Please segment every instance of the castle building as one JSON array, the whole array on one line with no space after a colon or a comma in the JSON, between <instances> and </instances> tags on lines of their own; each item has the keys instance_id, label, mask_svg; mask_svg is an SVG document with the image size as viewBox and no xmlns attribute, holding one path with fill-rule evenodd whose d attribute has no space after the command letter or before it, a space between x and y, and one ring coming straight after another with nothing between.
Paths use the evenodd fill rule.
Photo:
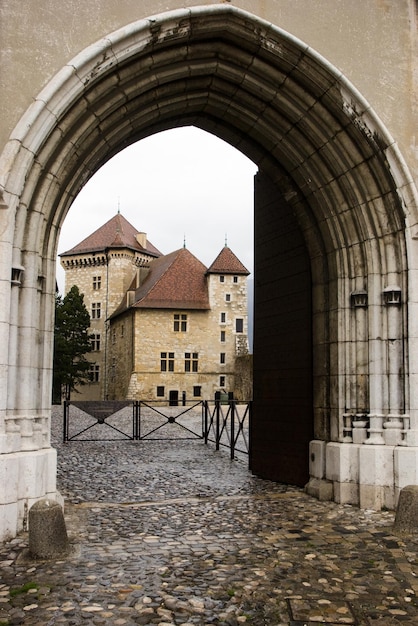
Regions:
<instances>
[{"instance_id":1,"label":"castle building","mask_svg":"<svg viewBox=\"0 0 418 626\"><path fill-rule=\"evenodd\" d=\"M91 338L93 350L87 357L91 362L90 382L77 390L79 400L125 399L164 400L171 404L192 400L212 398L216 392L232 392L239 400L242 392L236 380L235 371L240 357L248 354L247 270L226 244L208 269L185 247L164 255L148 241L146 235L137 231L120 213L72 249L59 255L65 274L65 291L77 284L82 293L91 318Z\"/></svg>"}]
</instances>

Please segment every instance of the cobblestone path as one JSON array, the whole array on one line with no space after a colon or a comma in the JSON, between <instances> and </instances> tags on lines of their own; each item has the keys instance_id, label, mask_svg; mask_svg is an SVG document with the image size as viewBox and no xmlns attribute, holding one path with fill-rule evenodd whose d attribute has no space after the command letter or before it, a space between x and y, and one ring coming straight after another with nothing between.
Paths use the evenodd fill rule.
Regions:
<instances>
[{"instance_id":1,"label":"cobblestone path","mask_svg":"<svg viewBox=\"0 0 418 626\"><path fill-rule=\"evenodd\" d=\"M60 488L66 499L66 519L72 550L68 557L46 563L29 559L27 534L0 546L0 625L147 625L228 625L341 625L389 626L418 624L417 537L397 537L392 534L394 512L361 511L350 506L318 502L299 489L261 480L250 475L243 461L230 461L226 452L218 452L200 441L92 442L60 444L60 414L56 414L53 432L58 453Z\"/></svg>"}]
</instances>

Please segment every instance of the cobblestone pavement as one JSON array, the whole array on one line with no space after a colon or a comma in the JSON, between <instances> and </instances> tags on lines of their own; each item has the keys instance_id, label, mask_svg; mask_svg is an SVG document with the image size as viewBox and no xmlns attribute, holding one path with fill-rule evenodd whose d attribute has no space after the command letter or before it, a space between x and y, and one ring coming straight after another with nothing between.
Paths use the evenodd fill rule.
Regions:
<instances>
[{"instance_id":1,"label":"cobblestone pavement","mask_svg":"<svg viewBox=\"0 0 418 626\"><path fill-rule=\"evenodd\" d=\"M418 537L399 537L392 535L393 512L361 511L354 507L320 502L306 495L303 490L253 478L242 461L230 461L226 451L217 452L199 440L153 441L60 442L61 414L53 416L53 439L58 450L59 486L66 499L66 523L71 542L71 555L53 561L35 561L28 556L28 537L26 533L0 547L0 625L152 625L269 625L345 625L388 626L418 624L418 560L417 555Z\"/></svg>"}]
</instances>

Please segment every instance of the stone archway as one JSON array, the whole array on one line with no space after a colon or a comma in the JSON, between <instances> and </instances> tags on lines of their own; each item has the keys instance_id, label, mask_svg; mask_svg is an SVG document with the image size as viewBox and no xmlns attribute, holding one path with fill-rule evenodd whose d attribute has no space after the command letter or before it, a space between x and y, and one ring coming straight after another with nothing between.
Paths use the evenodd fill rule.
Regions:
<instances>
[{"instance_id":1,"label":"stone archway","mask_svg":"<svg viewBox=\"0 0 418 626\"><path fill-rule=\"evenodd\" d=\"M3 318L0 325L1 344L8 347L2 358L1 461L10 480L2 508L2 536L15 533L22 525L26 506L55 490L55 455L49 444L49 428L55 256L60 227L79 189L108 159L128 145L159 130L193 124L222 138L254 160L273 193L264 205L273 225L271 255L280 243L276 215L289 216L307 261L313 296L301 322L311 325L309 428L304 428L302 447L295 410L286 427L286 446L294 441L306 456L311 435L309 471L311 491L343 501L368 506L394 506L399 487L416 480L417 452L417 401L409 357L413 349L409 323L417 299L414 286L415 262L412 243L417 207L415 188L395 144L368 104L346 79L315 52L289 34L256 17L229 5L175 11L130 25L97 42L66 65L36 99L14 131L0 160L3 194L0 283ZM271 353L281 348L280 337L274 333L276 304L285 306L282 321L291 327L295 309L284 304L295 286L305 292L290 255L272 259L272 265L283 269L271 273L259 311L268 305L269 293L281 296L271 308L269 336L259 339L255 383L262 389L255 403L254 428L257 434L274 422L273 437L256 436L251 460L254 471L269 476L261 462L267 450L273 468L286 406L297 401L297 394L279 395L289 386L276 384L286 368L275 369Z\"/></svg>"}]
</instances>

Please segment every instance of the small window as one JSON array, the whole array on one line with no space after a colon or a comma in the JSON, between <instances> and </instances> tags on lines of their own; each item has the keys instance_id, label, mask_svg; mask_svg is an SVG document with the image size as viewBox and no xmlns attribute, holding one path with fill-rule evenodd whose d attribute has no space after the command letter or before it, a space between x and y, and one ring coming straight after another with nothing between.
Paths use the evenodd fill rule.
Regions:
<instances>
[{"instance_id":1,"label":"small window","mask_svg":"<svg viewBox=\"0 0 418 626\"><path fill-rule=\"evenodd\" d=\"M112 341L112 344L115 344L116 342L116 329L112 329L111 337Z\"/></svg>"},{"instance_id":2,"label":"small window","mask_svg":"<svg viewBox=\"0 0 418 626\"><path fill-rule=\"evenodd\" d=\"M222 275L219 277L220 282L223 283L225 282L225 277L226 276Z\"/></svg>"},{"instance_id":3,"label":"small window","mask_svg":"<svg viewBox=\"0 0 418 626\"><path fill-rule=\"evenodd\" d=\"M221 331L220 334L220 340L222 343L226 341L226 333L225 331Z\"/></svg>"},{"instance_id":4,"label":"small window","mask_svg":"<svg viewBox=\"0 0 418 626\"><path fill-rule=\"evenodd\" d=\"M120 333L121 337L124 337L124 324L121 325Z\"/></svg>"},{"instance_id":5,"label":"small window","mask_svg":"<svg viewBox=\"0 0 418 626\"><path fill-rule=\"evenodd\" d=\"M157 397L164 397L165 391L165 387L163 386L157 386L157 390L156 393Z\"/></svg>"},{"instance_id":6,"label":"small window","mask_svg":"<svg viewBox=\"0 0 418 626\"><path fill-rule=\"evenodd\" d=\"M194 386L193 389L193 396L196 397L201 397L201 386Z\"/></svg>"},{"instance_id":7,"label":"small window","mask_svg":"<svg viewBox=\"0 0 418 626\"><path fill-rule=\"evenodd\" d=\"M191 353L187 352L186 354L185 352L185 372L198 372L198 353Z\"/></svg>"},{"instance_id":8,"label":"small window","mask_svg":"<svg viewBox=\"0 0 418 626\"><path fill-rule=\"evenodd\" d=\"M91 314L91 318L94 319L100 319L101 317L101 304L99 301L98 303L96 302L97 303L92 303Z\"/></svg>"},{"instance_id":9,"label":"small window","mask_svg":"<svg viewBox=\"0 0 418 626\"><path fill-rule=\"evenodd\" d=\"M243 333L244 327L244 322L243 318L237 318L235 324L236 329L236 333Z\"/></svg>"},{"instance_id":10,"label":"small window","mask_svg":"<svg viewBox=\"0 0 418 626\"><path fill-rule=\"evenodd\" d=\"M220 376L219 381L219 386L221 387L225 387L226 381L226 377L224 376Z\"/></svg>"},{"instance_id":11,"label":"small window","mask_svg":"<svg viewBox=\"0 0 418 626\"><path fill-rule=\"evenodd\" d=\"M231 294L227 293L226 295L225 293L225 301L227 302L231 302Z\"/></svg>"},{"instance_id":12,"label":"small window","mask_svg":"<svg viewBox=\"0 0 418 626\"><path fill-rule=\"evenodd\" d=\"M100 334L93 334L90 336L91 348L92 346L92 351L100 351Z\"/></svg>"},{"instance_id":13,"label":"small window","mask_svg":"<svg viewBox=\"0 0 418 626\"><path fill-rule=\"evenodd\" d=\"M224 324L225 322L226 324L226 314L225 312L221 312L220 317L220 323Z\"/></svg>"},{"instance_id":14,"label":"small window","mask_svg":"<svg viewBox=\"0 0 418 626\"><path fill-rule=\"evenodd\" d=\"M238 276L233 276L233 282L234 284L238 283Z\"/></svg>"},{"instance_id":15,"label":"small window","mask_svg":"<svg viewBox=\"0 0 418 626\"><path fill-rule=\"evenodd\" d=\"M175 332L187 332L187 314L174 314L174 327L173 327Z\"/></svg>"},{"instance_id":16,"label":"small window","mask_svg":"<svg viewBox=\"0 0 418 626\"><path fill-rule=\"evenodd\" d=\"M89 374L89 379L91 383L98 383L100 380L100 366L95 364L91 364L93 365L90 365Z\"/></svg>"},{"instance_id":17,"label":"small window","mask_svg":"<svg viewBox=\"0 0 418 626\"><path fill-rule=\"evenodd\" d=\"M160 357L160 368L162 372L168 371L173 372L174 370L174 353L172 352L166 353L168 352L161 352Z\"/></svg>"},{"instance_id":18,"label":"small window","mask_svg":"<svg viewBox=\"0 0 418 626\"><path fill-rule=\"evenodd\" d=\"M221 354L220 352L220 362L221 364L225 364L226 360L226 355L223 351Z\"/></svg>"},{"instance_id":19,"label":"small window","mask_svg":"<svg viewBox=\"0 0 418 626\"><path fill-rule=\"evenodd\" d=\"M101 287L101 276L94 276L93 279L93 290L99 290Z\"/></svg>"}]
</instances>

